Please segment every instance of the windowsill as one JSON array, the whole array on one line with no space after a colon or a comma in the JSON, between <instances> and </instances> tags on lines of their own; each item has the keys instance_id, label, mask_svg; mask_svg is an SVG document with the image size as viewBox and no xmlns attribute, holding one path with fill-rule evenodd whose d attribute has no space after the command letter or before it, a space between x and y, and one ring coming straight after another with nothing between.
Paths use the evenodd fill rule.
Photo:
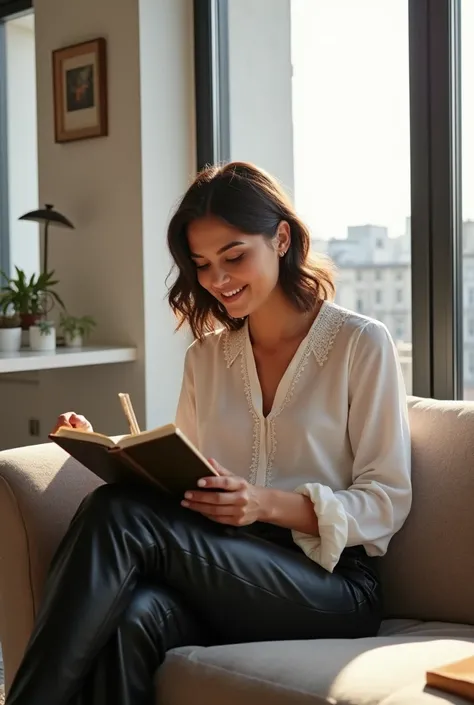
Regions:
<instances>
[{"instance_id":1,"label":"windowsill","mask_svg":"<svg viewBox=\"0 0 474 705\"><path fill-rule=\"evenodd\" d=\"M137 357L137 348L106 345L100 346L86 346L79 348L58 347L54 352L36 352L29 350L22 350L17 353L0 353L0 374L4 373L45 370L94 365L121 363L135 361Z\"/></svg>"}]
</instances>

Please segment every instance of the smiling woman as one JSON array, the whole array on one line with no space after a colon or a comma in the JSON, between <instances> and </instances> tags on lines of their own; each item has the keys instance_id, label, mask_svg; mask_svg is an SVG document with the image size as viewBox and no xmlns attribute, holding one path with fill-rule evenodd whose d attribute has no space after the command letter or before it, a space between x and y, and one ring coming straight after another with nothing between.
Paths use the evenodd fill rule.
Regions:
<instances>
[{"instance_id":1,"label":"smiling woman","mask_svg":"<svg viewBox=\"0 0 474 705\"><path fill-rule=\"evenodd\" d=\"M153 675L169 649L177 646L294 639L363 637L377 633L381 618L380 586L373 557L383 555L391 538L404 523L411 504L410 451L406 398L394 344L384 325L328 301L334 290L330 263L310 258L308 231L275 181L253 165L237 163L206 169L190 186L170 224L168 240L179 273L169 293L171 306L197 338L187 351L175 425L210 461L216 473L202 478L177 501L162 494L118 484L101 486L82 503L52 564L46 594L30 644L10 692L8 705L61 705L73 701L76 693L89 705L139 705L153 702Z\"/></svg>"},{"instance_id":2,"label":"smiling woman","mask_svg":"<svg viewBox=\"0 0 474 705\"><path fill-rule=\"evenodd\" d=\"M222 166L210 167L200 173L184 197L170 223L168 234L168 244L178 269L178 274L169 294L170 304L181 322L188 321L195 337L201 339L205 333L215 329L216 320L229 330L235 330L243 326L243 319L258 308L272 292L292 301L300 312L313 312L318 300L330 299L334 294L333 267L327 257L310 255L310 233L297 215L290 201L275 179L254 165L236 162ZM278 280L281 289L274 289Z\"/></svg>"}]
</instances>

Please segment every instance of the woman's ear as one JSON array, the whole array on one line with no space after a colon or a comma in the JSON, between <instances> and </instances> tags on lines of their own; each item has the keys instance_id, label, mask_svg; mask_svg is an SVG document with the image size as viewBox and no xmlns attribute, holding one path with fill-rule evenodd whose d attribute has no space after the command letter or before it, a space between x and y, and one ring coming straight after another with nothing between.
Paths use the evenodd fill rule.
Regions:
<instances>
[{"instance_id":1,"label":"woman's ear","mask_svg":"<svg viewBox=\"0 0 474 705\"><path fill-rule=\"evenodd\" d=\"M278 226L276 237L276 248L279 255L282 256L287 252L291 244L291 232L289 224L287 221L281 221Z\"/></svg>"}]
</instances>

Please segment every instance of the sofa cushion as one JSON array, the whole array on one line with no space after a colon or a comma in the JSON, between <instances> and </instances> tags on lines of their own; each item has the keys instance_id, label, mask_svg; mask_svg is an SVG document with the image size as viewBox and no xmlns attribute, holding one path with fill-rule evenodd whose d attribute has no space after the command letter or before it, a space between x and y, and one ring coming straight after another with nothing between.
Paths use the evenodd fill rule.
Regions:
<instances>
[{"instance_id":1,"label":"sofa cushion","mask_svg":"<svg viewBox=\"0 0 474 705\"><path fill-rule=\"evenodd\" d=\"M83 497L101 483L97 477L71 458L60 448L52 443L4 451L0 455L0 637L3 643L5 677L7 688L18 666L29 636L40 599L49 562L73 515Z\"/></svg>"},{"instance_id":2,"label":"sofa cushion","mask_svg":"<svg viewBox=\"0 0 474 705\"><path fill-rule=\"evenodd\" d=\"M157 701L172 705L222 705L300 705L331 702L340 705L378 705L405 688L418 696L423 692L423 681L426 670L452 660L474 655L474 635L471 629L471 639L441 639L429 637L407 637L399 636L368 638L356 640L326 640L241 644L206 648L200 647L186 647L170 652L159 672L157 680ZM399 705L409 705L409 701L399 700Z\"/></svg>"},{"instance_id":3,"label":"sofa cushion","mask_svg":"<svg viewBox=\"0 0 474 705\"><path fill-rule=\"evenodd\" d=\"M411 398L409 402L410 424L412 436L412 451L413 505L412 510L402 530L392 539L386 556L379 561L387 616L474 624L474 552L472 548L474 536L474 513L471 507L474 496L474 403L463 401L436 401Z\"/></svg>"}]
</instances>

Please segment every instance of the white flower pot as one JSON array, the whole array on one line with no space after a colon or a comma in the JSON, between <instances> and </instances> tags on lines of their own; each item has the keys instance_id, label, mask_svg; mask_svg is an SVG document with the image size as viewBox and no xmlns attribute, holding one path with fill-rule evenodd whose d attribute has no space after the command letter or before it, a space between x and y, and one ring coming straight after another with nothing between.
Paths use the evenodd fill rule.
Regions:
<instances>
[{"instance_id":1,"label":"white flower pot","mask_svg":"<svg viewBox=\"0 0 474 705\"><path fill-rule=\"evenodd\" d=\"M15 328L0 328L0 352L6 352L10 353L19 351L21 347L22 331L21 327L17 327Z\"/></svg>"},{"instance_id":2,"label":"white flower pot","mask_svg":"<svg viewBox=\"0 0 474 705\"><path fill-rule=\"evenodd\" d=\"M64 340L66 347L79 348L83 346L83 338L80 333L76 333L72 334L67 332L64 335Z\"/></svg>"},{"instance_id":3,"label":"white flower pot","mask_svg":"<svg viewBox=\"0 0 474 705\"><path fill-rule=\"evenodd\" d=\"M45 352L55 351L56 347L56 331L54 327L49 328L48 333L42 333L39 326L30 326L29 331L29 336L30 348L32 351Z\"/></svg>"}]
</instances>

